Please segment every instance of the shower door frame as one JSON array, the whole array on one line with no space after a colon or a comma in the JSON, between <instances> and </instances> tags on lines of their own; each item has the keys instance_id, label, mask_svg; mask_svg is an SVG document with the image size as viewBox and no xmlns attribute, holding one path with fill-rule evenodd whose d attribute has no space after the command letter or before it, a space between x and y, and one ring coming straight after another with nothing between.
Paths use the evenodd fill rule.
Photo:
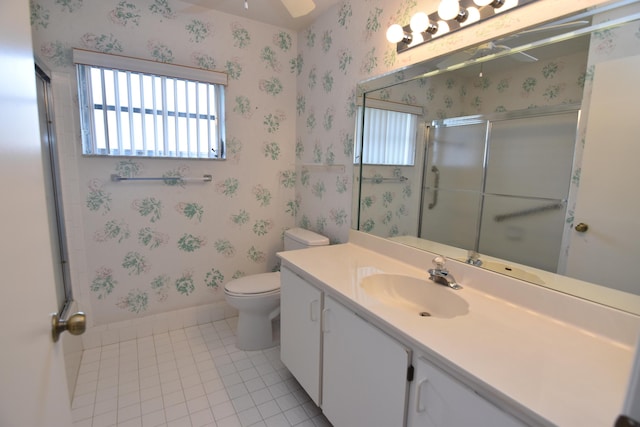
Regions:
<instances>
[{"instance_id":1,"label":"shower door frame","mask_svg":"<svg viewBox=\"0 0 640 427\"><path fill-rule=\"evenodd\" d=\"M423 235L424 212L426 201L425 192L433 188L428 185L429 177L430 149L434 143L432 138L436 133L432 131L439 127L453 127L478 124L485 124L484 155L482 161L482 181L480 187L480 198L477 216L475 242L472 248L463 248L471 251L478 252L480 246L483 210L485 204L486 184L490 151L490 142L493 123L502 121L563 114L576 112L575 139L573 143L573 154L571 172L571 176L573 176L575 165L577 144L579 136L578 131L581 113L581 103L576 103L569 104L512 111L480 115L463 116L432 121L428 128L429 129L427 143L425 147L419 220L418 237L429 239ZM564 232L560 242L561 248L558 263L558 269L562 264L562 257L566 256L564 249L567 244L566 232ZM561 201L564 206L564 216L567 217L569 204L571 197L571 189L568 184L567 194ZM542 201L550 199L538 198Z\"/></svg>"}]
</instances>

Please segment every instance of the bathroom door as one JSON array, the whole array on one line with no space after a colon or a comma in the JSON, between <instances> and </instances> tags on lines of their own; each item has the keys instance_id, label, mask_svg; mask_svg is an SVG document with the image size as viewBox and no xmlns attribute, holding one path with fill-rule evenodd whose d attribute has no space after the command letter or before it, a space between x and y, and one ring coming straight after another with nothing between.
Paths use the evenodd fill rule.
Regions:
<instances>
[{"instance_id":1,"label":"bathroom door","mask_svg":"<svg viewBox=\"0 0 640 427\"><path fill-rule=\"evenodd\" d=\"M57 311L53 267L43 173L31 36L29 4L21 0L8 0L3 2L3 12L0 16L0 64L11 64L0 68L0 183L2 206L0 210L0 261L2 268L2 277L0 285L0 313L2 350L0 356L0 425L8 427L19 426L41 426L62 427L72 425L61 343L54 344L51 338L51 313Z\"/></svg>"},{"instance_id":2,"label":"bathroom door","mask_svg":"<svg viewBox=\"0 0 640 427\"><path fill-rule=\"evenodd\" d=\"M574 217L574 228L579 222L588 225L588 230L582 232L572 231L566 272L569 276L640 295L640 285L637 272L638 256L640 252L640 228L637 221L640 216L640 201L638 194L640 147L638 140L640 129L638 102L640 98L640 87L637 82L640 65L640 55L596 64L592 96L585 142L580 185Z\"/></svg>"}]
</instances>

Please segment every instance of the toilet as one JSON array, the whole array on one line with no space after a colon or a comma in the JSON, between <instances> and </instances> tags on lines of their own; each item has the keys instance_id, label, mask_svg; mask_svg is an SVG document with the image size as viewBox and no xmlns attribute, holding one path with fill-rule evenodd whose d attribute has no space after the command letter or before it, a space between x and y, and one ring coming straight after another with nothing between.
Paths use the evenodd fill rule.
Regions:
<instances>
[{"instance_id":1,"label":"toilet","mask_svg":"<svg viewBox=\"0 0 640 427\"><path fill-rule=\"evenodd\" d=\"M238 320L236 336L236 346L242 350L257 350L269 348L279 343L274 337L274 324L280 313L280 272L249 275L226 283L224 290L227 303L238 310ZM284 236L284 251L329 245L329 238L302 228L293 228L285 231Z\"/></svg>"}]
</instances>

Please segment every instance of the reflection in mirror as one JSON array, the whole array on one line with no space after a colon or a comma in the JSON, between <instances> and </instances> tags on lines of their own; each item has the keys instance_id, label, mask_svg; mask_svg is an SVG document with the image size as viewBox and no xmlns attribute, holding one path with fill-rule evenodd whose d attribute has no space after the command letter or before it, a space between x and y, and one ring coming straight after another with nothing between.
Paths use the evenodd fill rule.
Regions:
<instances>
[{"instance_id":1,"label":"reflection in mirror","mask_svg":"<svg viewBox=\"0 0 640 427\"><path fill-rule=\"evenodd\" d=\"M360 146L353 208L357 229L437 253L481 267L640 314L640 296L640 287L635 279L633 257L640 254L640 225L636 222L640 209L630 183L638 181L629 174L638 169L630 158L640 159L640 150L632 139L640 130L637 119L620 120L621 115L633 110L640 92L632 72L626 82L622 73L608 75L607 68L638 70L630 58L640 54L640 2L626 2L624 7L582 14L450 54L415 66L429 73L392 85L390 75L363 85L364 111L378 102L420 110L420 122L415 130L415 164L386 164L362 161L367 154L367 130L379 125L364 113L358 119L356 144ZM573 227L580 222L588 223L588 231L581 233ZM602 149L604 144L611 144L615 129L615 150ZM615 291L600 293L601 285L605 285ZM602 105L609 116L603 119ZM579 280L564 279L559 274ZM629 166L621 173L623 163Z\"/></svg>"}]
</instances>

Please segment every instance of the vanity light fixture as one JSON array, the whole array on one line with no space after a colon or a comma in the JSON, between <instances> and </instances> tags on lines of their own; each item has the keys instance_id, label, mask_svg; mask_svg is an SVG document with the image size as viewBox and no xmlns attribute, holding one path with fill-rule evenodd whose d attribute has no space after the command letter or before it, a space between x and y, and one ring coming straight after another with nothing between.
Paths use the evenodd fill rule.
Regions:
<instances>
[{"instance_id":1,"label":"vanity light fixture","mask_svg":"<svg viewBox=\"0 0 640 427\"><path fill-rule=\"evenodd\" d=\"M396 49L398 53L427 42L435 38L490 18L495 16L499 13L530 3L536 0L441 0L437 11L430 14L423 12L417 12L411 19L409 25L403 26L397 23L390 26L386 32L387 40L396 44Z\"/></svg>"}]
</instances>

